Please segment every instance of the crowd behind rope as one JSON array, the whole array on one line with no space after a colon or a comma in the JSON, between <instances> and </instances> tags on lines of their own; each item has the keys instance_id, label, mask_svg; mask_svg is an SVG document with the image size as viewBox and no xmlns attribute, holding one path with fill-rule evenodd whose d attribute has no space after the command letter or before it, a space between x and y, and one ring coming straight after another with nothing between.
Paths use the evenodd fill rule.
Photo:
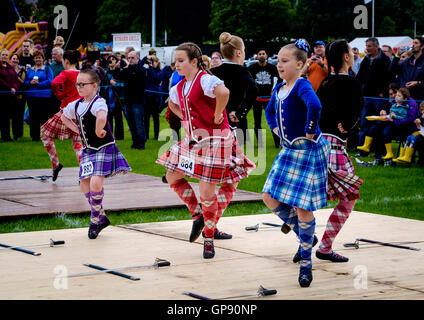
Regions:
<instances>
[{"instance_id":1,"label":"crowd behind rope","mask_svg":"<svg viewBox=\"0 0 424 320\"><path fill-rule=\"evenodd\" d=\"M362 98L358 100L361 115L348 131L348 148L358 148L358 156L366 156L373 152L377 163L388 165L391 161L408 163L412 161L416 149L423 154L424 144L421 126L424 95L424 58L422 54L424 39L416 36L411 50L400 49L397 53L388 45L380 45L376 38L366 39L365 56L361 57L358 49L353 47L354 63L347 74L361 82ZM182 78L175 69L175 62L161 68L161 63L153 48L148 56L141 58L132 47L128 47L123 54L115 53L99 60L88 57L79 61L77 69L95 68L103 71L100 94L107 102L109 108L108 119L117 140L124 139L124 117L128 123L133 141L132 148L144 151L149 136L150 118L153 118L153 139L159 139L159 115L168 105L168 90ZM60 36L55 39L53 48L47 60L44 52L30 40L24 40L21 55L13 54L9 59L9 52L4 48L0 53L0 93L4 114L0 125L2 142L17 140L23 136L24 112L26 121L30 126L30 135L33 141L40 141L40 126L59 110L61 102L52 91L51 83L63 71L64 39ZM230 124L237 127L242 134L241 143L255 137L248 137L246 115L253 108L255 135L260 147L262 143L261 128L262 114L268 103L274 87L281 82L275 65L268 62L268 52L260 47L254 56L257 62L247 67L255 84L249 91L253 97L228 111ZM316 93L323 82L333 70L329 70L325 54L326 44L322 41L315 41L308 56L302 76L309 80ZM207 70L219 76L222 64L233 63L227 59L223 59L222 52L214 51L210 57L203 55L202 60ZM180 120L168 108L166 118L178 139L181 126ZM392 141L408 142L401 149L397 159L392 149ZM403 113L401 117L390 110L403 106ZM275 147L280 147L279 138L273 133ZM424 155L417 158L420 165L424 165ZM403 99L397 98L399 90Z\"/></svg>"}]
</instances>

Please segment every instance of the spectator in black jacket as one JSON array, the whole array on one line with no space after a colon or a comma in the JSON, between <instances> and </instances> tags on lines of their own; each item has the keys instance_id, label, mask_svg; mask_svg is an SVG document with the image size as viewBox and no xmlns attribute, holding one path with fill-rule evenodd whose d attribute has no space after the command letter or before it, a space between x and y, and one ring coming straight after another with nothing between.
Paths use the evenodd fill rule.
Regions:
<instances>
[{"instance_id":1,"label":"spectator in black jacket","mask_svg":"<svg viewBox=\"0 0 424 320\"><path fill-rule=\"evenodd\" d=\"M245 48L243 40L239 36L234 36L224 31L220 36L220 49L226 60L222 65L211 69L212 73L219 78L224 81L225 85L230 91L230 97L226 109L230 126L238 128L237 133L237 137L240 143L246 142L247 136L247 114L256 99L257 93L257 88L255 82L247 68L243 66L245 57Z\"/></svg>"},{"instance_id":2,"label":"spectator in black jacket","mask_svg":"<svg viewBox=\"0 0 424 320\"><path fill-rule=\"evenodd\" d=\"M389 71L390 77L390 83L394 82L397 76L397 71L399 67L399 64L400 58L394 55L392 47L388 45L383 45L382 48L383 53L390 59Z\"/></svg>"},{"instance_id":3,"label":"spectator in black jacket","mask_svg":"<svg viewBox=\"0 0 424 320\"><path fill-rule=\"evenodd\" d=\"M253 109L255 132L258 141L258 145L262 145L262 136L259 136L259 129L261 129L262 114L268 103L274 87L280 79L276 66L267 62L268 56L265 49L258 49L257 56L258 63L253 64L248 68L258 87L258 96L254 102ZM275 146L278 148L280 145L280 138L272 132L274 139Z\"/></svg>"},{"instance_id":4,"label":"spectator in black jacket","mask_svg":"<svg viewBox=\"0 0 424 320\"><path fill-rule=\"evenodd\" d=\"M358 145L363 145L365 138L365 131L370 127L370 122L366 120L366 116L374 115L379 108L379 105L383 102L379 98L387 97L388 87L390 78L389 71L390 60L382 51L379 47L378 39L374 38L370 38L366 40L366 50L367 54L362 61L357 77L361 83L365 99L364 100L364 106L361 115L360 130L358 142Z\"/></svg>"},{"instance_id":5,"label":"spectator in black jacket","mask_svg":"<svg viewBox=\"0 0 424 320\"><path fill-rule=\"evenodd\" d=\"M401 87L406 87L410 92L412 98L416 100L424 100L424 57L423 53L424 45L424 38L420 37L415 37L413 42L412 55L408 58L400 63L398 69L399 76L397 80Z\"/></svg>"},{"instance_id":6,"label":"spectator in black jacket","mask_svg":"<svg viewBox=\"0 0 424 320\"><path fill-rule=\"evenodd\" d=\"M128 60L123 59L125 66L121 64L122 59L116 66L115 73L115 78L124 82L124 93L125 103L124 112L131 132L133 143L131 147L132 148L140 150L145 150L145 145L146 137L144 125L144 110L143 106L146 77L146 70L139 63L140 58L135 51L128 52Z\"/></svg>"}]
</instances>

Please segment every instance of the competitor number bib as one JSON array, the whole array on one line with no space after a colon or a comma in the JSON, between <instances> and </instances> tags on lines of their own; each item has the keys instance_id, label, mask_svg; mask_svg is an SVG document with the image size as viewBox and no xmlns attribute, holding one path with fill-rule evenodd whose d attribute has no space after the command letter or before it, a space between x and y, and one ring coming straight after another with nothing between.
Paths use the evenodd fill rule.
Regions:
<instances>
[{"instance_id":1,"label":"competitor number bib","mask_svg":"<svg viewBox=\"0 0 424 320\"><path fill-rule=\"evenodd\" d=\"M85 176L89 175L93 173L94 169L93 163L90 160L89 162L85 162L81 164L82 173L81 174L82 177Z\"/></svg>"},{"instance_id":2,"label":"competitor number bib","mask_svg":"<svg viewBox=\"0 0 424 320\"><path fill-rule=\"evenodd\" d=\"M181 169L182 170L193 175L194 173L194 167L195 165L194 160L183 156L180 156L179 161L177 168Z\"/></svg>"}]
</instances>

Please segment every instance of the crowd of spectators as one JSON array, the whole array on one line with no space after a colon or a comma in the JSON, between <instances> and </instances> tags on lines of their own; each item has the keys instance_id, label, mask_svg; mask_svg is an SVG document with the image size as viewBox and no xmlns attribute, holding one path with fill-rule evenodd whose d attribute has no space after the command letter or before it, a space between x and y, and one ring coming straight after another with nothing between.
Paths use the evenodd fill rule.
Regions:
<instances>
[{"instance_id":1,"label":"crowd of spectators","mask_svg":"<svg viewBox=\"0 0 424 320\"><path fill-rule=\"evenodd\" d=\"M422 53L424 46L423 38L415 36L411 50L396 51L388 45L380 44L377 38L370 38L365 41L365 54L361 54L357 48L352 48L354 62L348 74L360 82L363 95L362 113L348 139L348 147L360 149L357 156L366 156L373 152L377 159L396 160L391 148L391 141L405 141L410 134L420 135L416 119L420 118L418 105L424 98L424 57ZM107 101L109 108L109 120L117 140L124 139L124 117L128 124L133 142L132 148L144 151L148 138L158 139L160 127L159 115L167 106L167 94L171 86L182 79L175 70L175 63L163 67L154 50L142 59L133 47L128 47L123 55L116 53L97 61L88 59L80 63L80 68L95 67L105 70L105 77L101 84L106 87L99 92ZM48 62L43 51L35 49L31 40L24 40L21 54L10 55L5 49L0 52L0 87L3 110L0 127L2 141L17 140L23 136L23 122L25 106L28 106L26 116L29 120L31 138L35 141L40 139L40 126L58 110L60 103L51 92L51 83L63 70L64 38L56 37ZM256 84L256 98L246 110L253 108L255 134L260 146L263 138L257 134L261 128L262 113L276 84L283 80L279 78L276 66L268 61L268 52L260 47L256 53L257 63L251 65L247 68ZM325 55L326 44L322 41L316 41L312 46L312 50L302 74L311 82L314 91L318 90L320 85L330 72ZM218 70L225 60L220 52L216 51L209 56L203 55L202 60L206 70ZM171 128L176 129L178 139L181 126L178 119L168 110L166 116ZM403 117L393 116L391 110L395 104L403 106ZM150 137L150 118L153 118L153 137ZM275 146L279 147L279 138L274 136ZM405 101L396 98L397 93L403 96ZM247 130L247 122L242 129ZM10 123L12 127L12 137L10 133ZM343 100L339 105L343 109Z\"/></svg>"}]
</instances>

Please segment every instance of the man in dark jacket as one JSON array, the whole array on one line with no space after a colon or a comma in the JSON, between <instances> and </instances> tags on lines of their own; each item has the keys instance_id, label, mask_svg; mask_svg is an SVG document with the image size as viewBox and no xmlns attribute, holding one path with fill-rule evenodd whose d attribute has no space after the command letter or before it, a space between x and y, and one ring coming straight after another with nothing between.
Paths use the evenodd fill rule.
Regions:
<instances>
[{"instance_id":1,"label":"man in dark jacket","mask_svg":"<svg viewBox=\"0 0 424 320\"><path fill-rule=\"evenodd\" d=\"M417 100L424 100L424 57L423 53L424 45L424 38L420 37L415 37L413 42L412 55L410 58L408 58L399 64L398 72L399 72L398 82L401 87L405 87L409 89L411 97Z\"/></svg>"},{"instance_id":2,"label":"man in dark jacket","mask_svg":"<svg viewBox=\"0 0 424 320\"><path fill-rule=\"evenodd\" d=\"M124 93L125 103L124 112L131 132L133 143L131 147L132 148L144 151L145 147L146 136L144 124L144 110L143 106L146 77L146 71L139 62L139 55L134 51L128 52L128 62L124 58L125 66L121 65L119 61L115 69L116 71L114 75L116 79L124 81Z\"/></svg>"},{"instance_id":3,"label":"man in dark jacket","mask_svg":"<svg viewBox=\"0 0 424 320\"><path fill-rule=\"evenodd\" d=\"M378 39L374 38L370 38L366 40L366 50L367 54L362 61L357 77L362 86L364 97L364 106L361 115L360 130L358 142L358 145L363 145L365 137L365 130L373 123L365 119L367 115L377 115L377 111L382 100L377 99L380 98L387 97L388 89L390 78L389 70L390 60L382 51L379 47Z\"/></svg>"}]
</instances>

